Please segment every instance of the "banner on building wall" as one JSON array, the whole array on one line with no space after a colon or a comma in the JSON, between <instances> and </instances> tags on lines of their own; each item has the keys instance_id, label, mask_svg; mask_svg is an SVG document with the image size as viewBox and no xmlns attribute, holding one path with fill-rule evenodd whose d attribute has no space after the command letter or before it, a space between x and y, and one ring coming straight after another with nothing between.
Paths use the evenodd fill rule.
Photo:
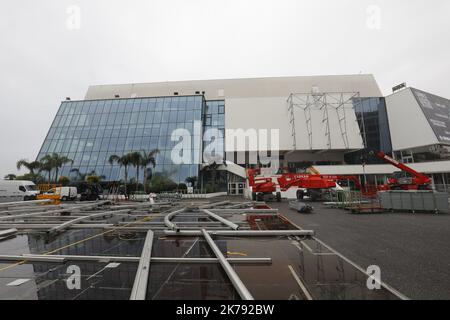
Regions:
<instances>
[{"instance_id":1,"label":"banner on building wall","mask_svg":"<svg viewBox=\"0 0 450 320\"><path fill-rule=\"evenodd\" d=\"M445 144L450 144L450 100L412 88L411 90L415 96L423 112L435 134L439 142Z\"/></svg>"}]
</instances>

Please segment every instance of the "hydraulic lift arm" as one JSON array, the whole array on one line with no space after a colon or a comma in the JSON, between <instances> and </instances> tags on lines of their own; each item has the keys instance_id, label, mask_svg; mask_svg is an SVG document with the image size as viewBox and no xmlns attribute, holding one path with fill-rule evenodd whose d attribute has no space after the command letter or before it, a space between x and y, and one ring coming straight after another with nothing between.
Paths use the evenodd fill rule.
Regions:
<instances>
[{"instance_id":1,"label":"hydraulic lift arm","mask_svg":"<svg viewBox=\"0 0 450 320\"><path fill-rule=\"evenodd\" d=\"M400 162L388 156L384 153L380 151L378 152L371 152L374 154L379 158L392 165L403 171L410 173L413 177L415 177L418 184L427 184L431 183L431 178L426 175L416 171L415 170Z\"/></svg>"}]
</instances>

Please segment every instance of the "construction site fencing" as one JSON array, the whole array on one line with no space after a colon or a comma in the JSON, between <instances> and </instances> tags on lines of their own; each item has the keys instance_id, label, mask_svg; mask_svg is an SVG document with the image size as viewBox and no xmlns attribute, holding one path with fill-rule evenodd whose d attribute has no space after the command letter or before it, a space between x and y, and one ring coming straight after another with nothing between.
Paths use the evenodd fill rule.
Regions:
<instances>
[{"instance_id":1,"label":"construction site fencing","mask_svg":"<svg viewBox=\"0 0 450 320\"><path fill-rule=\"evenodd\" d=\"M384 211L381 207L380 199L377 194L373 195L372 194L368 195L364 194L360 191L341 190L334 192L328 194L328 201L324 203L330 207L352 211L350 212L355 213L378 213Z\"/></svg>"}]
</instances>

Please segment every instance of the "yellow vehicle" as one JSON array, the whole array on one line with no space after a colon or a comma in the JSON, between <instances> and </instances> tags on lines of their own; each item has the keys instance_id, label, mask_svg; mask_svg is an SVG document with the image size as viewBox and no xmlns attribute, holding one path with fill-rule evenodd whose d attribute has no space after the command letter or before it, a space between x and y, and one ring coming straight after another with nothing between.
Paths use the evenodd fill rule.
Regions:
<instances>
[{"instance_id":1,"label":"yellow vehicle","mask_svg":"<svg viewBox=\"0 0 450 320\"><path fill-rule=\"evenodd\" d=\"M62 185L58 184L41 184L39 185L38 185L40 193L37 195L37 199L40 200L51 200L53 201L49 203L52 204L60 204L61 202L61 193Z\"/></svg>"}]
</instances>

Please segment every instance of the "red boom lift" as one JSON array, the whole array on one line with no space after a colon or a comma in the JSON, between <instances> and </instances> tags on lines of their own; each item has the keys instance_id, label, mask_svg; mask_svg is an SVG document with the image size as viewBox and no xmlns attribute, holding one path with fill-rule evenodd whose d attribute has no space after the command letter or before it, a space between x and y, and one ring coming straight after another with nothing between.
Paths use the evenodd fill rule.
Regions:
<instances>
[{"instance_id":1,"label":"red boom lift","mask_svg":"<svg viewBox=\"0 0 450 320\"><path fill-rule=\"evenodd\" d=\"M272 177L254 177L262 172L260 169L248 169L247 173L249 185L252 189L252 196L253 200L264 201L276 199L278 202L281 201L281 191L286 191L292 187L298 188L297 193L297 199L303 199L307 194L313 201L316 200L320 197L322 190L336 187L336 180L334 179L325 177L321 175L309 174L300 174L284 173L276 177L278 184L273 181ZM280 191L276 190L279 185Z\"/></svg>"},{"instance_id":2,"label":"red boom lift","mask_svg":"<svg viewBox=\"0 0 450 320\"><path fill-rule=\"evenodd\" d=\"M277 203L281 201L281 193L277 191L277 186L270 177L254 177L261 173L261 169L248 169L247 172L248 182L248 186L252 187L252 201L268 201L276 199Z\"/></svg>"},{"instance_id":3,"label":"red boom lift","mask_svg":"<svg viewBox=\"0 0 450 320\"><path fill-rule=\"evenodd\" d=\"M295 187L299 188L296 195L298 200L302 199L306 195L310 197L314 201L320 198L322 190L326 189L330 189L336 187L336 181L320 175L308 174L297 174L287 173L282 175L278 178L278 182L282 191L287 191L290 187Z\"/></svg>"},{"instance_id":4,"label":"red boom lift","mask_svg":"<svg viewBox=\"0 0 450 320\"><path fill-rule=\"evenodd\" d=\"M330 189L336 187L336 182L349 180L354 182L356 188L360 189L363 194L369 196L376 195L378 191L387 190L431 190L431 178L424 174L418 172L409 167L404 164L393 159L382 152L375 152L373 151L369 153L376 155L377 157L407 173L413 177L405 177L403 173L395 174L393 178L388 178L388 184L375 186L361 186L358 176L330 175L322 175L317 172L313 174L302 174L284 173L273 177L255 177L261 173L261 169L251 169L247 170L249 185L252 189L252 193L253 200L264 201L272 200L281 201L281 195L280 191L286 191L293 187L298 188L297 193L297 199L302 199L307 195L314 201L321 197L322 190ZM273 182L276 178L277 182ZM279 186L279 191L276 190Z\"/></svg>"},{"instance_id":5,"label":"red boom lift","mask_svg":"<svg viewBox=\"0 0 450 320\"><path fill-rule=\"evenodd\" d=\"M402 163L393 159L382 152L372 152L370 153L375 155L379 158L390 164L411 175L411 177L406 177L400 172L400 176L398 173L394 173L394 177L388 179L388 184L386 189L391 190L430 190L432 181L431 178L424 174L418 172L409 167Z\"/></svg>"}]
</instances>

